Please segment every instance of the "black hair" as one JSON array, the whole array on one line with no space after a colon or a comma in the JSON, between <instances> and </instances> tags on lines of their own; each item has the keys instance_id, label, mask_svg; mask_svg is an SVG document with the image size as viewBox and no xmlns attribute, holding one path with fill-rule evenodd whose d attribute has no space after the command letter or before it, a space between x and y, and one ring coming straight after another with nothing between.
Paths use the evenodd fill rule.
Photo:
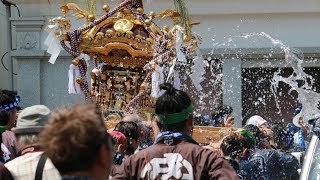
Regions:
<instances>
[{"instance_id":1,"label":"black hair","mask_svg":"<svg viewBox=\"0 0 320 180\"><path fill-rule=\"evenodd\" d=\"M160 89L166 91L163 95L158 98L156 102L156 108L155 110L156 114L166 114L177 113L182 111L188 107L191 103L191 100L189 96L184 91L175 89L172 84L168 83L165 83L160 85Z\"/></svg>"},{"instance_id":2,"label":"black hair","mask_svg":"<svg viewBox=\"0 0 320 180\"><path fill-rule=\"evenodd\" d=\"M0 109L0 126L4 126L8 124L9 120L9 112L3 109Z\"/></svg>"},{"instance_id":3,"label":"black hair","mask_svg":"<svg viewBox=\"0 0 320 180\"><path fill-rule=\"evenodd\" d=\"M205 117L200 116L196 116L195 118L194 116L194 125L197 126L209 126L209 121L204 118Z\"/></svg>"},{"instance_id":4,"label":"black hair","mask_svg":"<svg viewBox=\"0 0 320 180\"><path fill-rule=\"evenodd\" d=\"M253 139L248 135L247 134L243 134L242 137L243 137L242 140L242 144L244 148L250 149L254 149L257 142L256 142L257 140L256 139L255 136L252 138L255 138L255 139Z\"/></svg>"},{"instance_id":5,"label":"black hair","mask_svg":"<svg viewBox=\"0 0 320 180\"><path fill-rule=\"evenodd\" d=\"M165 83L160 85L160 89L165 91L165 93L158 98L156 102L156 106L155 111L156 114L168 114L177 113L181 112L187 108L191 105L191 100L187 93L183 92L185 91L175 89L172 84L168 83ZM159 125L160 131L177 131L181 130L185 128L185 121L183 121L178 123L172 124L164 124L158 123Z\"/></svg>"},{"instance_id":6,"label":"black hair","mask_svg":"<svg viewBox=\"0 0 320 180\"><path fill-rule=\"evenodd\" d=\"M8 105L15 102L16 101L16 97L17 93L16 91L4 90L0 89L0 106ZM12 118L12 114L10 114L10 109L9 111L4 109L0 109L0 125L3 126L8 125L9 122ZM17 110L17 107L16 108Z\"/></svg>"},{"instance_id":7,"label":"black hair","mask_svg":"<svg viewBox=\"0 0 320 180\"><path fill-rule=\"evenodd\" d=\"M15 97L17 94L17 92L16 91L4 90L1 89L0 92L0 106L9 104L15 102Z\"/></svg>"},{"instance_id":8,"label":"black hair","mask_svg":"<svg viewBox=\"0 0 320 180\"><path fill-rule=\"evenodd\" d=\"M235 159L241 154L243 145L243 140L241 135L237 133L232 133L224 138L221 143L220 147L224 155L225 156L229 156L233 159Z\"/></svg>"},{"instance_id":9,"label":"black hair","mask_svg":"<svg viewBox=\"0 0 320 180\"><path fill-rule=\"evenodd\" d=\"M254 125L250 124L251 125L247 125L242 128L245 129L249 131L253 134L253 135L255 139L256 143L257 146L259 144L263 135L258 127Z\"/></svg>"},{"instance_id":10,"label":"black hair","mask_svg":"<svg viewBox=\"0 0 320 180\"><path fill-rule=\"evenodd\" d=\"M127 140L127 150L129 154L133 154L135 150L135 148L130 144L132 144L132 140L138 140L140 136L140 131L139 127L136 122L130 121L121 121L115 126L114 130L122 133L126 136Z\"/></svg>"},{"instance_id":11,"label":"black hair","mask_svg":"<svg viewBox=\"0 0 320 180\"><path fill-rule=\"evenodd\" d=\"M7 105L11 103L15 102L15 97L17 94L17 92L16 91L4 90L0 89L0 106ZM9 120L9 112L5 110L1 109L0 110L0 125L3 126L7 125ZM2 144L2 137L0 133L0 141ZM1 156L0 161L3 161L3 159Z\"/></svg>"},{"instance_id":12,"label":"black hair","mask_svg":"<svg viewBox=\"0 0 320 180\"><path fill-rule=\"evenodd\" d=\"M117 131L121 132L122 133L128 138L130 138L136 140L138 139L140 135L140 131L138 126L137 123L136 123L132 121L123 121L119 122L115 127L114 130Z\"/></svg>"},{"instance_id":13,"label":"black hair","mask_svg":"<svg viewBox=\"0 0 320 180\"><path fill-rule=\"evenodd\" d=\"M275 123L271 128L272 132L273 130L274 136L274 141L278 149L280 149L280 144L283 139L284 135L285 137L287 133L287 129L284 124L285 123Z\"/></svg>"},{"instance_id":14,"label":"black hair","mask_svg":"<svg viewBox=\"0 0 320 180\"><path fill-rule=\"evenodd\" d=\"M221 105L223 106L219 106L212 114L212 119L215 119L227 114L231 114L233 112L233 108L231 106L225 105Z\"/></svg>"}]
</instances>

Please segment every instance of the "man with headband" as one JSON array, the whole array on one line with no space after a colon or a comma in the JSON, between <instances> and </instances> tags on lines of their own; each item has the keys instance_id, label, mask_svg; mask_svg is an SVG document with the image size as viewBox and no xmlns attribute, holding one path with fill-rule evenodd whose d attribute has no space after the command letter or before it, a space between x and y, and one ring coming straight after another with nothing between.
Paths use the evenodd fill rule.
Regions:
<instances>
[{"instance_id":1,"label":"man with headband","mask_svg":"<svg viewBox=\"0 0 320 180\"><path fill-rule=\"evenodd\" d=\"M234 117L232 115L233 110L231 106L225 105L221 105L223 106L218 107L212 114L211 126L218 127L233 127L234 123Z\"/></svg>"},{"instance_id":2,"label":"man with headband","mask_svg":"<svg viewBox=\"0 0 320 180\"><path fill-rule=\"evenodd\" d=\"M231 179L239 179L237 175L231 166L215 152L197 145L199 144L191 138L193 127L193 109L191 101L189 97L185 92L176 89L170 84L167 83L160 85L160 89L167 91L157 99L156 103L157 125L161 132L157 137L153 145L131 156L123 162L120 168L113 175L113 179Z\"/></svg>"},{"instance_id":3,"label":"man with headband","mask_svg":"<svg viewBox=\"0 0 320 180\"><path fill-rule=\"evenodd\" d=\"M14 126L15 125L17 109L20 102L20 97L16 95L18 94L16 92L7 90L0 90L0 131L2 138L1 137L2 142L1 147L2 154L3 156L1 161L6 162L17 157L18 153L19 153L19 149L15 135L11 130Z\"/></svg>"}]
</instances>

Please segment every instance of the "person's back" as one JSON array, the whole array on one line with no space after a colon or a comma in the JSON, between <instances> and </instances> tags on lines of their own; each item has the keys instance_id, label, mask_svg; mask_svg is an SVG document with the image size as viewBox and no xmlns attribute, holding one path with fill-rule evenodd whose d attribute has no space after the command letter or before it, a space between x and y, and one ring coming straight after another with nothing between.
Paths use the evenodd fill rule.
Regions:
<instances>
[{"instance_id":1,"label":"person's back","mask_svg":"<svg viewBox=\"0 0 320 180\"><path fill-rule=\"evenodd\" d=\"M193 110L189 96L185 92L174 89L171 84L165 84L163 85L159 86L167 92L158 98L156 104L157 124L161 132L155 140L155 144L133 155L126 159L113 175L112 179L229 179L238 179L237 175L227 161L223 159L215 152L200 146L191 137L193 126Z\"/></svg>"},{"instance_id":2,"label":"person's back","mask_svg":"<svg viewBox=\"0 0 320 180\"><path fill-rule=\"evenodd\" d=\"M19 96L18 97L16 92L7 90L0 90L0 128L2 143L2 150L5 149L2 153L4 154L3 158L4 162L6 162L17 157L19 151L19 147L17 144L16 138L13 132L10 131L13 126L14 126L16 118L17 108L18 105L20 101L20 97Z\"/></svg>"},{"instance_id":3,"label":"person's back","mask_svg":"<svg viewBox=\"0 0 320 180\"><path fill-rule=\"evenodd\" d=\"M11 130L16 134L20 146L22 147L20 156L10 161L5 164L6 167L10 172L15 180L35 179L36 173L38 166L40 160L43 154L43 150L40 146L38 134L43 129L45 125L48 121L48 118L51 112L46 106L40 105L36 105L24 109L19 115L17 121L17 126ZM60 180L60 175L58 171L53 164L50 159L46 159L44 162L41 173L43 179Z\"/></svg>"},{"instance_id":4,"label":"person's back","mask_svg":"<svg viewBox=\"0 0 320 180\"><path fill-rule=\"evenodd\" d=\"M37 166L43 152L42 151L40 152L36 151L32 152L33 147L30 147L30 152L26 152L26 154L22 154L18 157L11 161L5 164L5 166L10 172L15 180L19 180L34 179L35 177ZM45 165L43 169L43 179L58 180L61 178L58 171L53 164L50 159L46 159Z\"/></svg>"},{"instance_id":5,"label":"person's back","mask_svg":"<svg viewBox=\"0 0 320 180\"><path fill-rule=\"evenodd\" d=\"M51 160L60 173L62 180L83 180L87 179L98 180L104 180L109 177L113 156L112 152L113 152L110 135L107 133L100 110L93 104L75 104L73 106L56 111L50 118L50 122L41 133L41 143L46 154Z\"/></svg>"},{"instance_id":6,"label":"person's back","mask_svg":"<svg viewBox=\"0 0 320 180\"><path fill-rule=\"evenodd\" d=\"M136 122L130 121L121 121L115 126L114 131L118 131L122 133L126 136L126 148L124 152L124 153L126 156L126 157L131 155L134 154L135 150L138 148L139 144L140 131L139 127Z\"/></svg>"},{"instance_id":7,"label":"person's back","mask_svg":"<svg viewBox=\"0 0 320 180\"><path fill-rule=\"evenodd\" d=\"M239 172L239 162L244 148L245 150L243 136L239 133L241 132L234 132L223 138L220 147L221 152L220 150L221 155L225 158L237 173Z\"/></svg>"},{"instance_id":8,"label":"person's back","mask_svg":"<svg viewBox=\"0 0 320 180\"><path fill-rule=\"evenodd\" d=\"M272 149L266 149L260 150L256 149L255 152L250 160L251 163L253 163L257 170L255 173L257 178L260 179L270 180L287 179L289 180L298 178L298 171L299 165L298 161L295 157L288 153L280 152L277 151Z\"/></svg>"},{"instance_id":9,"label":"person's back","mask_svg":"<svg viewBox=\"0 0 320 180\"><path fill-rule=\"evenodd\" d=\"M130 157L124 162L124 172L122 170L115 175L115 180L119 176L126 177L129 179L168 179L172 178L177 179L209 179L213 178L220 179L232 179L234 173L233 169L229 166L228 162L219 157L217 153L208 149L203 148L195 143L186 139L177 139L173 138L172 144L167 145L164 139Z\"/></svg>"}]
</instances>

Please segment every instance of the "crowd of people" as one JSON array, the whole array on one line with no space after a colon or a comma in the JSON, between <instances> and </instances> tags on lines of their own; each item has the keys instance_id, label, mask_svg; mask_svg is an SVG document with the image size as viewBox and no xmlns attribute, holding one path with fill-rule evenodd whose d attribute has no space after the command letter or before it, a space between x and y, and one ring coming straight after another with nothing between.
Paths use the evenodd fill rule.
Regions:
<instances>
[{"instance_id":1,"label":"crowd of people","mask_svg":"<svg viewBox=\"0 0 320 180\"><path fill-rule=\"evenodd\" d=\"M310 131L307 124L303 122L302 106L297 107L292 120L289 124L279 123L272 124L263 118L257 115L250 117L243 128L233 128L234 120L231 107L225 105L220 107L209 116L195 116L191 98L184 91L175 89L171 84L166 83L159 86L165 92L156 100L155 113L151 121L147 121L137 114L127 114L123 117L118 114L111 114L106 117L95 105L87 102L75 104L69 107L59 109L52 111L44 105L36 105L22 109L19 108L20 97L14 91L0 90L0 130L1 134L0 179L33 179L37 180L44 179L82 180L97 179L226 179L262 179L266 180L293 179L299 179L299 172L302 162L302 158L293 156L292 152L303 152L307 149L310 138ZM199 144L192 137L194 125L222 127L230 128L230 133L219 141L208 144ZM117 122L115 126L111 128L106 124L111 121Z\"/></svg>"}]
</instances>

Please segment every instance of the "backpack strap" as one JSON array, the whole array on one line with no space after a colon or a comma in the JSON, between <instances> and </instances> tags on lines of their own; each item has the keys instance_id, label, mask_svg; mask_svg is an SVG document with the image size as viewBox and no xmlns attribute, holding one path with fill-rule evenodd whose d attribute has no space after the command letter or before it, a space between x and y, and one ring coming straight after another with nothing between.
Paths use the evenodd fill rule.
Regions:
<instances>
[{"instance_id":1,"label":"backpack strap","mask_svg":"<svg viewBox=\"0 0 320 180\"><path fill-rule=\"evenodd\" d=\"M48 158L43 152L38 162L35 174L35 180L42 180L43 172L44 167L47 159Z\"/></svg>"}]
</instances>

